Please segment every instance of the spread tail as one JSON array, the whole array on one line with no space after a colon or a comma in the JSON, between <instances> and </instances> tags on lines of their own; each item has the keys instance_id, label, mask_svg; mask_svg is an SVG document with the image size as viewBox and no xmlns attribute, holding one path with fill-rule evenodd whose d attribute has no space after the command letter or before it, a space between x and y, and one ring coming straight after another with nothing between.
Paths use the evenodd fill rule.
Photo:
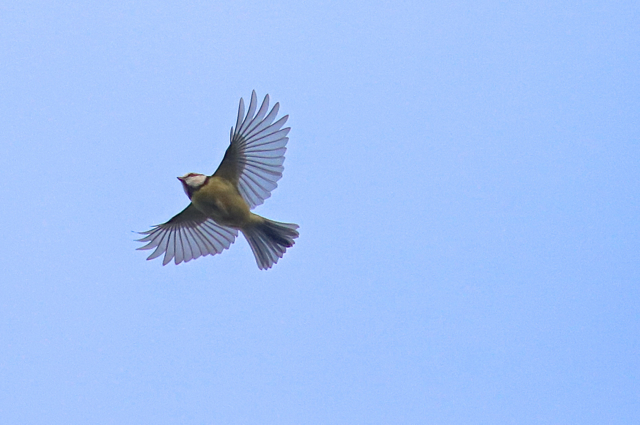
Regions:
<instances>
[{"instance_id":1,"label":"spread tail","mask_svg":"<svg viewBox=\"0 0 640 425\"><path fill-rule=\"evenodd\" d=\"M271 268L284 254L286 249L294 245L294 241L299 235L297 230L299 226L291 223L282 223L264 219L264 221L251 227L246 229L242 229L245 237L251 248L255 257L258 267L262 270Z\"/></svg>"}]
</instances>

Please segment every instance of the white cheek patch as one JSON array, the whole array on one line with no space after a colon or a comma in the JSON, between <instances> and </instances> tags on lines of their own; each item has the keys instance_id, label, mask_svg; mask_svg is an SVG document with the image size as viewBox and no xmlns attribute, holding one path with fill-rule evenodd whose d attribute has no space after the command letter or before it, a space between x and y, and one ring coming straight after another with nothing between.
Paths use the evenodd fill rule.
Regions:
<instances>
[{"instance_id":1,"label":"white cheek patch","mask_svg":"<svg viewBox=\"0 0 640 425\"><path fill-rule=\"evenodd\" d=\"M194 176L188 176L186 180L188 185L193 188L197 188L201 186L205 183L206 179L206 176L202 175L196 175Z\"/></svg>"}]
</instances>

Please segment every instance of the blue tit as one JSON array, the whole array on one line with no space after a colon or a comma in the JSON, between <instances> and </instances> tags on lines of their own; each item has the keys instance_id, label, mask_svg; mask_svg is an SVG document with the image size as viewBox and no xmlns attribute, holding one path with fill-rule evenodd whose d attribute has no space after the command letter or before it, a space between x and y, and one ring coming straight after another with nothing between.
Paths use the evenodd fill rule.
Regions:
<instances>
[{"instance_id":1,"label":"blue tit","mask_svg":"<svg viewBox=\"0 0 640 425\"><path fill-rule=\"evenodd\" d=\"M138 240L147 244L137 249L146 250L155 249L147 260L156 258L164 254L163 266L175 259L175 265L208 255L215 255L230 247L240 230L251 247L259 269L269 269L282 258L287 248L292 247L299 234L297 224L276 222L251 212L253 208L263 203L277 186L277 181L282 177L284 157L290 127L282 128L289 117L287 115L275 121L279 108L277 102L269 112L269 95L265 97L259 109L255 91L253 91L246 116L243 98L240 102L236 124L231 130L230 144L219 167L212 176L195 173L190 173L178 178L191 202L184 210L165 223L155 226L147 232L140 232L145 236Z\"/></svg>"}]
</instances>

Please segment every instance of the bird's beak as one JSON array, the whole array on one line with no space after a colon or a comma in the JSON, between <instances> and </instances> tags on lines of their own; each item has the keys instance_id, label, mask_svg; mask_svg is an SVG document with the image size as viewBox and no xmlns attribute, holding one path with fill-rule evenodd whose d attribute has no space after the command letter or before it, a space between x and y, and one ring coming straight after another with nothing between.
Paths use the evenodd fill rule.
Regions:
<instances>
[{"instance_id":1,"label":"bird's beak","mask_svg":"<svg viewBox=\"0 0 640 425\"><path fill-rule=\"evenodd\" d=\"M184 182L184 178L182 177L178 177L176 178L182 182Z\"/></svg>"}]
</instances>

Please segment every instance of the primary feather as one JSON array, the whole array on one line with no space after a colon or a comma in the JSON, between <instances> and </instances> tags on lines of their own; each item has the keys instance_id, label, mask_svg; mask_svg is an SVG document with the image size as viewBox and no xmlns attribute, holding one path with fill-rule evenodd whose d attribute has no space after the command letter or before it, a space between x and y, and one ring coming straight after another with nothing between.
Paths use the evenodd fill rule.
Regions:
<instances>
[{"instance_id":1,"label":"primary feather","mask_svg":"<svg viewBox=\"0 0 640 425\"><path fill-rule=\"evenodd\" d=\"M244 115L244 102L241 98L235 129L231 128L231 142L219 167L214 175L221 175L237 184L240 194L252 209L271 196L271 192L277 187L277 182L282 176L283 166L290 127L282 128L288 119L288 115L274 122L280 106L277 102L267 115L270 96L266 95L257 113L257 96L253 90L248 111Z\"/></svg>"}]
</instances>

